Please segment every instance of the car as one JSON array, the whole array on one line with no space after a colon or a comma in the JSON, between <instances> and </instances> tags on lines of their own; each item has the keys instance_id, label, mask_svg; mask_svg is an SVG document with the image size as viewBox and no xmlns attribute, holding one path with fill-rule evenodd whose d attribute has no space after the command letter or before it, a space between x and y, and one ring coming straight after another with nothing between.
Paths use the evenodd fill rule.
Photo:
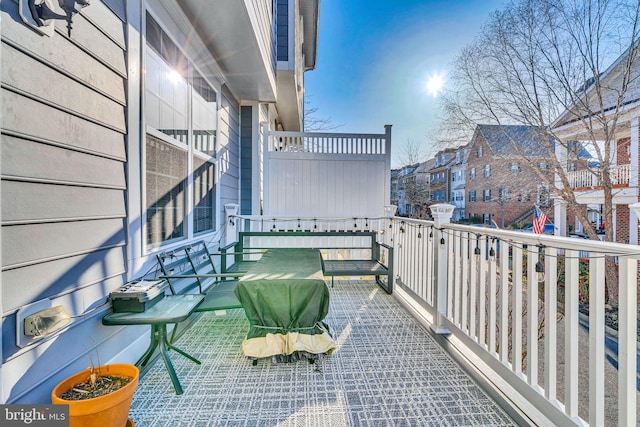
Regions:
<instances>
[{"instance_id":1,"label":"car","mask_svg":"<svg viewBox=\"0 0 640 427\"><path fill-rule=\"evenodd\" d=\"M544 225L543 234L549 234L554 235L555 233L555 225L550 223L548 223ZM533 233L533 226L531 226L521 229L522 233L523 232Z\"/></svg>"}]
</instances>

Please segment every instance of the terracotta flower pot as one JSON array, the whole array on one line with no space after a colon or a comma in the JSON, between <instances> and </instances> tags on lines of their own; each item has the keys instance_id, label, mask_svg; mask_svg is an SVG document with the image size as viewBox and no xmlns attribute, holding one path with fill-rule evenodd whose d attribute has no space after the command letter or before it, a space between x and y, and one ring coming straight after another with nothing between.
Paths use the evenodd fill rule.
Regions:
<instances>
[{"instance_id":1,"label":"terracotta flower pot","mask_svg":"<svg viewBox=\"0 0 640 427\"><path fill-rule=\"evenodd\" d=\"M124 376L134 378L127 385L109 394L94 398L83 400L64 400L59 397L76 385L86 381L91 373L89 369L76 374L60 382L53 390L51 395L53 404L69 404L70 427L104 427L108 426L123 427L127 426L128 414L133 396L138 384L139 371L136 366L129 364L112 364L99 367L100 375Z\"/></svg>"}]
</instances>

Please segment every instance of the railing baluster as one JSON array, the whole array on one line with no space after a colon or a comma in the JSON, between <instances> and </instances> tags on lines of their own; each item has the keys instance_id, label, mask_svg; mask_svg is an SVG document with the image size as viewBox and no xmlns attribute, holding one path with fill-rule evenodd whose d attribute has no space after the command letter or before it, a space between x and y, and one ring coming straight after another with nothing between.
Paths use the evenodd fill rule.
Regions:
<instances>
[{"instance_id":1,"label":"railing baluster","mask_svg":"<svg viewBox=\"0 0 640 427\"><path fill-rule=\"evenodd\" d=\"M476 303L478 268L479 268L478 257L475 253L475 248L477 248L479 243L479 237L474 234L471 242L473 246L473 256L470 251L470 271L469 294L468 298L469 302L469 318L468 320L469 326L468 334L475 340L477 340L476 319Z\"/></svg>"},{"instance_id":2,"label":"railing baluster","mask_svg":"<svg viewBox=\"0 0 640 427\"><path fill-rule=\"evenodd\" d=\"M619 352L618 406L618 420L619 426L637 425L636 400L637 360L637 346L636 342L637 332L637 284L638 264L637 260L627 257L619 257L619 341L620 345Z\"/></svg>"},{"instance_id":3,"label":"railing baluster","mask_svg":"<svg viewBox=\"0 0 640 427\"><path fill-rule=\"evenodd\" d=\"M578 315L578 281L579 263L578 252L574 250L567 250L565 253L565 343L565 362L564 366L565 390L565 411L566 415L572 418L578 416L578 375L579 371L578 356L578 334L579 330Z\"/></svg>"},{"instance_id":4,"label":"railing baluster","mask_svg":"<svg viewBox=\"0 0 640 427\"><path fill-rule=\"evenodd\" d=\"M447 307L446 312L448 317L450 318L453 312L453 301L455 294L454 290L456 286L455 285L455 263L450 261L455 259L456 245L455 234L447 231L449 243L448 248L447 258L450 262L447 262L447 266L448 270L447 275L448 280L447 287Z\"/></svg>"},{"instance_id":5,"label":"railing baluster","mask_svg":"<svg viewBox=\"0 0 640 427\"><path fill-rule=\"evenodd\" d=\"M455 287L454 305L452 315L452 321L460 328L460 314L461 294L463 279L462 275L463 261L461 255L462 233L458 231L453 231L453 244L455 249L454 256L454 265L456 266L455 273Z\"/></svg>"},{"instance_id":6,"label":"railing baluster","mask_svg":"<svg viewBox=\"0 0 640 427\"><path fill-rule=\"evenodd\" d=\"M589 261L589 380L589 424L595 426L604 425L604 392L605 388L604 377L605 351L605 335L604 331L605 321L604 316L605 286L605 260L603 254L591 253Z\"/></svg>"},{"instance_id":7,"label":"railing baluster","mask_svg":"<svg viewBox=\"0 0 640 427\"><path fill-rule=\"evenodd\" d=\"M495 239L493 239L489 251L489 281L488 296L489 300L488 305L488 320L487 318L488 334L487 347L489 352L495 357L496 353L496 305L497 291L496 262ZM493 251L493 255L491 255L491 251Z\"/></svg>"},{"instance_id":8,"label":"railing baluster","mask_svg":"<svg viewBox=\"0 0 640 427\"><path fill-rule=\"evenodd\" d=\"M462 331L468 334L468 307L469 301L468 297L469 285L471 281L471 274L469 274L470 266L470 253L469 249L471 241L471 234L467 232L463 233L462 258L462 274L461 311L461 316L460 327Z\"/></svg>"},{"instance_id":9,"label":"railing baluster","mask_svg":"<svg viewBox=\"0 0 640 427\"><path fill-rule=\"evenodd\" d=\"M536 269L536 264L538 260L538 247L531 245L528 246L527 269L527 378L529 385L536 387L538 380L538 291L539 287Z\"/></svg>"},{"instance_id":10,"label":"railing baluster","mask_svg":"<svg viewBox=\"0 0 640 427\"><path fill-rule=\"evenodd\" d=\"M548 400L553 402L557 400L556 391L557 387L556 383L557 375L557 320L557 251L556 249L547 247L545 251L545 323L544 346L545 355L544 357L545 375L544 379L545 391L545 396Z\"/></svg>"},{"instance_id":11,"label":"railing baluster","mask_svg":"<svg viewBox=\"0 0 640 427\"><path fill-rule=\"evenodd\" d=\"M513 265L511 281L512 285L512 299L511 303L512 311L511 337L512 345L512 371L518 375L522 374L522 317L523 313L522 292L522 279L523 275L522 266L523 249L515 244L513 247Z\"/></svg>"},{"instance_id":12,"label":"railing baluster","mask_svg":"<svg viewBox=\"0 0 640 427\"><path fill-rule=\"evenodd\" d=\"M486 349L486 340L485 342L487 299L486 291L487 255L487 247L488 241L486 236L483 236L480 240L479 273L478 305L478 341L482 347Z\"/></svg>"}]
</instances>

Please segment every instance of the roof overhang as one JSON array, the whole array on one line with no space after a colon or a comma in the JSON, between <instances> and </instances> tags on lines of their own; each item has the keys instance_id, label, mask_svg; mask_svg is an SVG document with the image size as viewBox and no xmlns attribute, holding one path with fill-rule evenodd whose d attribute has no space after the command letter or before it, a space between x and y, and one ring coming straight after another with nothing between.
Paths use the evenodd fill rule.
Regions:
<instances>
[{"instance_id":1,"label":"roof overhang","mask_svg":"<svg viewBox=\"0 0 640 427\"><path fill-rule=\"evenodd\" d=\"M259 18L247 0L218 0L214 2L207 0L178 0L179 4L191 21L197 32L221 68L232 92L242 100L255 100L273 103L276 99L276 83L272 28L270 21L266 29L257 22ZM257 33L264 30L265 34Z\"/></svg>"},{"instance_id":2,"label":"roof overhang","mask_svg":"<svg viewBox=\"0 0 640 427\"><path fill-rule=\"evenodd\" d=\"M319 20L320 4L320 0L301 0L300 5L300 12L303 17L304 35L303 51L305 60L305 70L310 70L315 69L316 65Z\"/></svg>"}]
</instances>

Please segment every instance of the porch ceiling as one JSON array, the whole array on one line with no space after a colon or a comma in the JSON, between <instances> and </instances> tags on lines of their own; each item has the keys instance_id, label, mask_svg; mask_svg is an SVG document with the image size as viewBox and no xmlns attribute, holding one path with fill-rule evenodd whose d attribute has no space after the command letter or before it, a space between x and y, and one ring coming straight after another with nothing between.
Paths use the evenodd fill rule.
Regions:
<instances>
[{"instance_id":1,"label":"porch ceiling","mask_svg":"<svg viewBox=\"0 0 640 427\"><path fill-rule=\"evenodd\" d=\"M171 356L185 391L181 396L175 395L164 366L159 361L142 377L131 408L130 417L139 425L295 425L324 426L369 425L516 425L434 340L431 336L392 296L388 295L372 281L339 281L331 291L331 306L326 320L336 337L337 347L334 353L311 364L305 361L275 364L268 360L260 360L255 367L242 355L241 344L250 326L242 310L230 310L222 315L207 312L179 340L178 346L203 361L199 366L175 353Z\"/></svg>"},{"instance_id":2,"label":"porch ceiling","mask_svg":"<svg viewBox=\"0 0 640 427\"><path fill-rule=\"evenodd\" d=\"M190 19L202 39L224 72L227 81L232 90L240 99L272 102L276 101L276 80L272 60L273 51L270 37L266 38L256 32L258 24L251 21L259 19L254 12L247 9L247 2L236 0L219 0L213 3L207 0L178 0L181 7Z\"/></svg>"}]
</instances>

